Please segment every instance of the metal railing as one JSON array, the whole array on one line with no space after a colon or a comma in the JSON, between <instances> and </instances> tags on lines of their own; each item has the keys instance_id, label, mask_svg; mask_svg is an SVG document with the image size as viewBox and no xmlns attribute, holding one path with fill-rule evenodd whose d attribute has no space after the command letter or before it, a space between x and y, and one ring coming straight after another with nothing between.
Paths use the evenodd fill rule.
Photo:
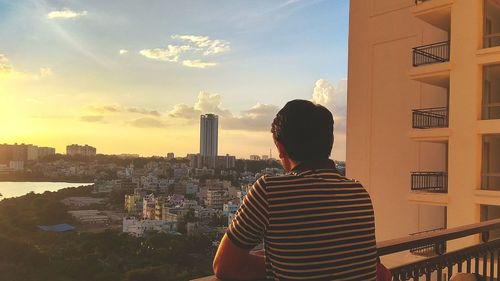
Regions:
<instances>
[{"instance_id":1,"label":"metal railing","mask_svg":"<svg viewBox=\"0 0 500 281\"><path fill-rule=\"evenodd\" d=\"M450 41L443 41L445 42L440 42L413 48L413 65L414 67L422 65L445 62L450 60Z\"/></svg>"},{"instance_id":2,"label":"metal railing","mask_svg":"<svg viewBox=\"0 0 500 281\"><path fill-rule=\"evenodd\" d=\"M393 281L419 280L421 276L427 280L436 280L438 281L449 280L454 273L462 272L475 273L489 280L500 280L500 239L489 241L489 231L492 230L500 229L500 219L494 219L489 221L436 231L423 233L377 243L378 255L383 256L410 250L421 245L436 244L444 244L448 241L473 235L482 234L480 243L457 250L444 253L439 253L435 256L416 261L390 268ZM200 281L215 281L220 280L213 276L209 276L195 280Z\"/></svg>"},{"instance_id":3,"label":"metal railing","mask_svg":"<svg viewBox=\"0 0 500 281\"><path fill-rule=\"evenodd\" d=\"M446 172L411 172L411 191L420 191L442 193L447 193L448 187L448 181Z\"/></svg>"},{"instance_id":4,"label":"metal railing","mask_svg":"<svg viewBox=\"0 0 500 281\"><path fill-rule=\"evenodd\" d=\"M424 244L410 249L410 253L414 254L415 255L428 257L445 254L446 250L446 243L433 243L429 244ZM409 234L410 236L421 235L419 234L430 233L434 233L437 231L443 230L446 228L438 228L431 230L425 231Z\"/></svg>"},{"instance_id":5,"label":"metal railing","mask_svg":"<svg viewBox=\"0 0 500 281\"><path fill-rule=\"evenodd\" d=\"M393 280L419 280L419 277L425 276L425 280L449 280L453 274L459 272L476 273L489 280L497 280L500 276L500 264L498 259L500 252L500 239L489 241L489 230L500 229L500 219L493 220L429 233L424 233L400 239L396 239L379 243L377 245L379 256L405 251L422 244L440 244L455 239L477 234L482 234L481 243L425 259L394 267L390 269L393 276Z\"/></svg>"},{"instance_id":6,"label":"metal railing","mask_svg":"<svg viewBox=\"0 0 500 281\"><path fill-rule=\"evenodd\" d=\"M438 128L444 128L448 127L448 107L437 107L435 108L414 109L412 112L412 127L417 129Z\"/></svg>"}]
</instances>

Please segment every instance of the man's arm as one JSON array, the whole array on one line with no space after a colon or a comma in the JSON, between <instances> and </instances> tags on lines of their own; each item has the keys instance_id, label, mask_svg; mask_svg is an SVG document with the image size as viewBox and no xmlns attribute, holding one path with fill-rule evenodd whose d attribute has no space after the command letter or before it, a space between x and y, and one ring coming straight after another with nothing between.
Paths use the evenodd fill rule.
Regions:
<instances>
[{"instance_id":1,"label":"man's arm","mask_svg":"<svg viewBox=\"0 0 500 281\"><path fill-rule=\"evenodd\" d=\"M264 256L249 252L262 241L268 224L268 215L267 196L265 188L265 179L261 176L249 190L235 216L228 228L220 244L215 257L213 267L215 275L219 278L238 280L251 280L262 279L265 275L265 260Z\"/></svg>"},{"instance_id":2,"label":"man's arm","mask_svg":"<svg viewBox=\"0 0 500 281\"><path fill-rule=\"evenodd\" d=\"M264 255L251 253L249 250L243 249L237 246L231 241L227 235L224 235L218 248L213 264L214 273L218 279L245 280L260 280L265 279L265 259Z\"/></svg>"},{"instance_id":3,"label":"man's arm","mask_svg":"<svg viewBox=\"0 0 500 281\"><path fill-rule=\"evenodd\" d=\"M263 255L255 254L252 253L248 250L243 249L235 245L225 234L222 239L215 255L213 267L214 267L214 275L221 279L244 280L260 280L265 279L266 274L265 259Z\"/></svg>"}]
</instances>

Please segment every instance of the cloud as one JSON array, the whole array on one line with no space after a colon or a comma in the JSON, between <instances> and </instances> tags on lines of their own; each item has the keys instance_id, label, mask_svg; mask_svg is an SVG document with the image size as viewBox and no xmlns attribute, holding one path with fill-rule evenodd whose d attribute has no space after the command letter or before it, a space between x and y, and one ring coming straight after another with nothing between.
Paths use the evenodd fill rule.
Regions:
<instances>
[{"instance_id":1,"label":"cloud","mask_svg":"<svg viewBox=\"0 0 500 281\"><path fill-rule=\"evenodd\" d=\"M181 63L185 66L195 68L200 68L204 69L204 68L217 65L217 63L211 62L206 62L199 60L185 60Z\"/></svg>"},{"instance_id":2,"label":"cloud","mask_svg":"<svg viewBox=\"0 0 500 281\"><path fill-rule=\"evenodd\" d=\"M120 49L119 52L120 55L123 55L128 54L129 51L125 49Z\"/></svg>"},{"instance_id":3,"label":"cloud","mask_svg":"<svg viewBox=\"0 0 500 281\"><path fill-rule=\"evenodd\" d=\"M232 116L230 111L221 107L221 96L218 94L213 94L203 91L198 94L198 98L194 105L190 106L185 104L180 104L174 105L173 109L167 114L171 117L174 118L192 119L197 120L201 114L213 113L221 116L222 117L228 117Z\"/></svg>"},{"instance_id":4,"label":"cloud","mask_svg":"<svg viewBox=\"0 0 500 281\"><path fill-rule=\"evenodd\" d=\"M147 115L156 116L158 117L162 115L157 111L155 110L150 110L139 108L133 107L129 107L131 108L126 108L126 110L127 112L136 113Z\"/></svg>"},{"instance_id":5,"label":"cloud","mask_svg":"<svg viewBox=\"0 0 500 281\"><path fill-rule=\"evenodd\" d=\"M119 106L111 105L98 106L94 105L89 105L88 108L93 111L101 113L111 113L120 112L121 110L121 108Z\"/></svg>"},{"instance_id":6,"label":"cloud","mask_svg":"<svg viewBox=\"0 0 500 281\"><path fill-rule=\"evenodd\" d=\"M335 129L337 132L341 132L345 133L346 114L347 104L347 79L340 80L336 85L332 85L331 83L324 79L320 79L315 82L313 90L312 97L311 101L322 105L326 107L331 110L334 116L335 120Z\"/></svg>"},{"instance_id":7,"label":"cloud","mask_svg":"<svg viewBox=\"0 0 500 281\"><path fill-rule=\"evenodd\" d=\"M21 71L16 70L10 62L6 55L0 53L0 78L24 79L39 79L48 77L53 75L52 69L48 67L40 68L38 73L29 73Z\"/></svg>"},{"instance_id":8,"label":"cloud","mask_svg":"<svg viewBox=\"0 0 500 281\"><path fill-rule=\"evenodd\" d=\"M93 105L91 105L87 108L94 112L97 112L102 114L107 113L121 113L125 112L134 113L145 115L155 116L157 117L161 116L161 113L156 110L150 110L142 108L132 107L126 107L119 105L103 105L99 106Z\"/></svg>"},{"instance_id":9,"label":"cloud","mask_svg":"<svg viewBox=\"0 0 500 281\"><path fill-rule=\"evenodd\" d=\"M197 47L197 50L202 51L205 56L218 54L226 52L230 50L230 44L228 41L220 40L212 40L207 36L185 35L172 35L171 38L175 39L179 39L191 43Z\"/></svg>"},{"instance_id":10,"label":"cloud","mask_svg":"<svg viewBox=\"0 0 500 281\"><path fill-rule=\"evenodd\" d=\"M65 19L76 18L89 15L87 11L77 12L73 11L69 9L65 8L65 9L54 11L49 12L46 16L50 19Z\"/></svg>"},{"instance_id":11,"label":"cloud","mask_svg":"<svg viewBox=\"0 0 500 281\"><path fill-rule=\"evenodd\" d=\"M153 48L143 49L138 52L142 55L147 58L155 60L179 63L184 66L194 68L204 68L216 66L216 62L205 61L201 58L221 54L230 51L230 44L228 41L216 39L211 39L207 36L187 35L172 35L171 38L182 42L179 44L169 44L164 48Z\"/></svg>"},{"instance_id":12,"label":"cloud","mask_svg":"<svg viewBox=\"0 0 500 281\"><path fill-rule=\"evenodd\" d=\"M179 56L183 53L186 52L191 49L191 47L186 45L177 46L175 45L168 45L166 48L144 49L139 52L139 53L147 58L161 61L176 62L179 60Z\"/></svg>"},{"instance_id":13,"label":"cloud","mask_svg":"<svg viewBox=\"0 0 500 281\"><path fill-rule=\"evenodd\" d=\"M85 115L87 116L82 116L80 117L80 121L84 122L99 123L106 123L105 119L104 121L104 116L100 115Z\"/></svg>"},{"instance_id":14,"label":"cloud","mask_svg":"<svg viewBox=\"0 0 500 281\"><path fill-rule=\"evenodd\" d=\"M163 120L155 118L149 117L142 117L144 118L139 118L132 121L128 122L129 125L140 128L165 128L166 124Z\"/></svg>"},{"instance_id":15,"label":"cloud","mask_svg":"<svg viewBox=\"0 0 500 281\"><path fill-rule=\"evenodd\" d=\"M52 69L48 67L44 67L46 68L40 68L40 77L45 78L43 77L48 77L53 75Z\"/></svg>"},{"instance_id":16,"label":"cloud","mask_svg":"<svg viewBox=\"0 0 500 281\"><path fill-rule=\"evenodd\" d=\"M13 70L13 68L9 61L9 60L4 54L0 54L0 74L5 73L11 73Z\"/></svg>"},{"instance_id":17,"label":"cloud","mask_svg":"<svg viewBox=\"0 0 500 281\"><path fill-rule=\"evenodd\" d=\"M234 117L226 118L221 121L221 127L226 130L238 130L261 131L270 131L272 121L276 115L279 110L279 107L274 105L258 103L254 106L248 110L242 111L240 116Z\"/></svg>"}]
</instances>

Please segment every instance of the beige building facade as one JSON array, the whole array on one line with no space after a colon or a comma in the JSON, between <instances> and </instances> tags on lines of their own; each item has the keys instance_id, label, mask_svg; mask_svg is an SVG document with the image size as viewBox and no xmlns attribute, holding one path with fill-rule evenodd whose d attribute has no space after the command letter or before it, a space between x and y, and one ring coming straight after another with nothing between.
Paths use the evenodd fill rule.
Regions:
<instances>
[{"instance_id":1,"label":"beige building facade","mask_svg":"<svg viewBox=\"0 0 500 281\"><path fill-rule=\"evenodd\" d=\"M407 236L412 233L463 225L500 217L500 0L350 0L350 13L346 169L348 177L360 180L371 194L375 206L377 241ZM464 245L462 241L449 244L449 247Z\"/></svg>"}]
</instances>

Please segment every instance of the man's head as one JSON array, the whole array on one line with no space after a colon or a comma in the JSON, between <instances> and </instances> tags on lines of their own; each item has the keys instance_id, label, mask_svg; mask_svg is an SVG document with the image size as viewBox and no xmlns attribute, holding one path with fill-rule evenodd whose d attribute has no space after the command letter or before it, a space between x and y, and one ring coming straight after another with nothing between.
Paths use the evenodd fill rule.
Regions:
<instances>
[{"instance_id":1,"label":"man's head","mask_svg":"<svg viewBox=\"0 0 500 281\"><path fill-rule=\"evenodd\" d=\"M292 100L285 105L277 114L273 121L271 130L274 140L279 151L281 161L283 166L288 172L292 167L292 162L298 163L309 160L326 159L330 156L333 144L333 127L334 123L332 114L329 110L322 106L305 100Z\"/></svg>"}]
</instances>

